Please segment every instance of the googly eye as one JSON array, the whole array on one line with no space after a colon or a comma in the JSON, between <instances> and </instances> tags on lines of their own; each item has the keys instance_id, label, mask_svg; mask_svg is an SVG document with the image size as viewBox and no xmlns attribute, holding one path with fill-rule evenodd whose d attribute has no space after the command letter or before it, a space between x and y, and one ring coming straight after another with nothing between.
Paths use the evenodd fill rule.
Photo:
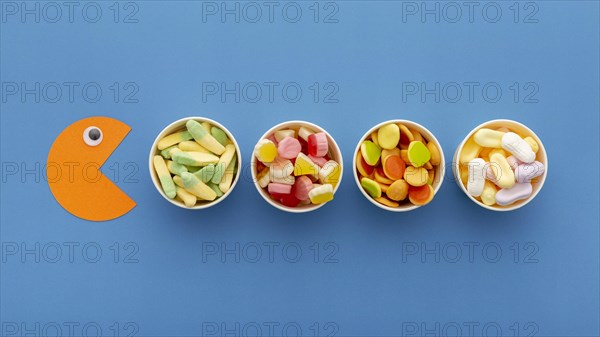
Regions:
<instances>
[{"instance_id":1,"label":"googly eye","mask_svg":"<svg viewBox=\"0 0 600 337\"><path fill-rule=\"evenodd\" d=\"M86 144L90 146L95 146L99 145L102 141L103 137L102 131L97 127L93 126L90 126L84 130L83 137L83 139Z\"/></svg>"}]
</instances>

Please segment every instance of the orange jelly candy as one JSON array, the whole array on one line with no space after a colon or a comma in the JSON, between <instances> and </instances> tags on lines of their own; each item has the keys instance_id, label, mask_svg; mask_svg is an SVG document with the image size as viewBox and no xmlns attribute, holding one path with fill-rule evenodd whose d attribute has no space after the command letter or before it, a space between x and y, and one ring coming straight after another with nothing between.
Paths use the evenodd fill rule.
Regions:
<instances>
[{"instance_id":1,"label":"orange jelly candy","mask_svg":"<svg viewBox=\"0 0 600 337\"><path fill-rule=\"evenodd\" d=\"M383 165L383 170L386 176L392 180L396 180L403 179L404 174L406 167L406 165L403 160L399 156L395 155L391 155L386 157Z\"/></svg>"},{"instance_id":2,"label":"orange jelly candy","mask_svg":"<svg viewBox=\"0 0 600 337\"><path fill-rule=\"evenodd\" d=\"M409 190L408 195L410 202L418 206L422 206L427 204L433 199L434 195L434 191L432 186L428 185L424 185L419 187L409 186Z\"/></svg>"}]
</instances>

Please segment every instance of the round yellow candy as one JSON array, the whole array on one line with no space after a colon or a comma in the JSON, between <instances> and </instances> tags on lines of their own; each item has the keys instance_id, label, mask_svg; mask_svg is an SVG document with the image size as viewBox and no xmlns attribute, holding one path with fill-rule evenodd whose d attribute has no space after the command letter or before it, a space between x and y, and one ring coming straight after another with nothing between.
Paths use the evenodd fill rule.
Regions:
<instances>
[{"instance_id":1,"label":"round yellow candy","mask_svg":"<svg viewBox=\"0 0 600 337\"><path fill-rule=\"evenodd\" d=\"M400 139L400 130L397 124L388 124L379 128L377 135L377 138L380 146L384 149L392 149L397 146Z\"/></svg>"},{"instance_id":2,"label":"round yellow candy","mask_svg":"<svg viewBox=\"0 0 600 337\"><path fill-rule=\"evenodd\" d=\"M410 186L418 187L426 185L429 177L428 171L422 167L417 168L413 166L408 166L405 171L404 175L404 179Z\"/></svg>"}]
</instances>

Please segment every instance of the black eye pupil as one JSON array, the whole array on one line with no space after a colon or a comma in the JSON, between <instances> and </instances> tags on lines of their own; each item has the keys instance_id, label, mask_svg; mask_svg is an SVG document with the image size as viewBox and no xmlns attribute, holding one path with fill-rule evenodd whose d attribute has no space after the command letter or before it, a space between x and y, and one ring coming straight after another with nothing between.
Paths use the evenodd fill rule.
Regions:
<instances>
[{"instance_id":1,"label":"black eye pupil","mask_svg":"<svg viewBox=\"0 0 600 337\"><path fill-rule=\"evenodd\" d=\"M91 129L88 133L89 138L94 141L99 139L101 135L100 130L98 129Z\"/></svg>"}]
</instances>

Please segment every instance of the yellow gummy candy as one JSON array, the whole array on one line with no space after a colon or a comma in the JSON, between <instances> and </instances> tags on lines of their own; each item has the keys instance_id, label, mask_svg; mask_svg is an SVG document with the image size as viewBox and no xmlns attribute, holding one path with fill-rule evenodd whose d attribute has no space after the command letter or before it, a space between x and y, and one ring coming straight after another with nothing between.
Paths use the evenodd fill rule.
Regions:
<instances>
[{"instance_id":1,"label":"yellow gummy candy","mask_svg":"<svg viewBox=\"0 0 600 337\"><path fill-rule=\"evenodd\" d=\"M460 163L468 164L469 162L478 157L482 149L482 147L476 143L472 136L464 145L462 151L460 155Z\"/></svg>"},{"instance_id":2,"label":"yellow gummy candy","mask_svg":"<svg viewBox=\"0 0 600 337\"><path fill-rule=\"evenodd\" d=\"M277 153L277 148L275 144L271 141L267 139L263 139L256 144L255 149L255 155L257 159L264 163L269 163L276 159Z\"/></svg>"},{"instance_id":3,"label":"yellow gummy candy","mask_svg":"<svg viewBox=\"0 0 600 337\"><path fill-rule=\"evenodd\" d=\"M309 157L302 153L299 153L295 161L294 170L294 176L307 175L318 175L320 170L318 165L315 164Z\"/></svg>"},{"instance_id":4,"label":"yellow gummy candy","mask_svg":"<svg viewBox=\"0 0 600 337\"><path fill-rule=\"evenodd\" d=\"M490 155L490 165L492 165L492 168L496 168L494 171L498 186L507 189L513 187L516 181L514 173L512 169L505 156L499 153L493 151Z\"/></svg>"},{"instance_id":5,"label":"yellow gummy candy","mask_svg":"<svg viewBox=\"0 0 600 337\"><path fill-rule=\"evenodd\" d=\"M325 184L318 187L313 188L309 193L309 197L312 203L315 204L319 204L327 202L333 199L333 186L330 184Z\"/></svg>"},{"instance_id":6,"label":"yellow gummy candy","mask_svg":"<svg viewBox=\"0 0 600 337\"><path fill-rule=\"evenodd\" d=\"M332 160L327 161L319 171L319 179L320 183L325 184L330 184L335 187L338 183L340 179L341 169L340 165L336 162Z\"/></svg>"}]
</instances>

